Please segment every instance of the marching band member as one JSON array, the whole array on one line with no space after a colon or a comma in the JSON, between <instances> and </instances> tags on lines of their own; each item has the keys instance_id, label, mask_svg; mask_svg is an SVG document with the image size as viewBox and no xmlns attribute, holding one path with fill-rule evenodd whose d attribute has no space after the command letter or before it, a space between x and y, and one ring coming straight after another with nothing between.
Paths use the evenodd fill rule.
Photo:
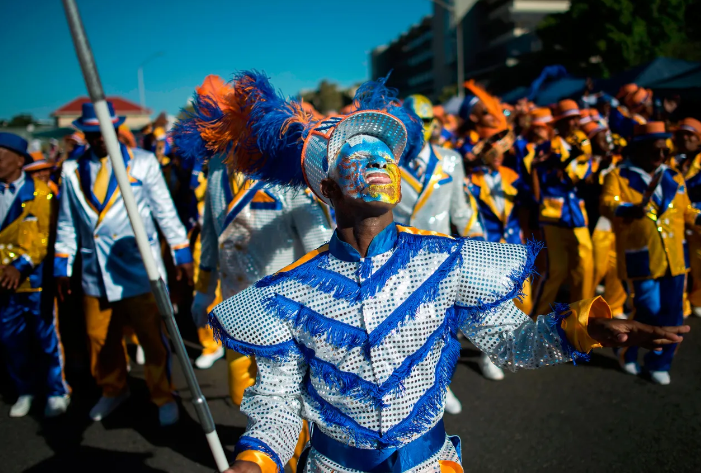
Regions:
<instances>
[{"instance_id":1,"label":"marching band member","mask_svg":"<svg viewBox=\"0 0 701 473\"><path fill-rule=\"evenodd\" d=\"M309 193L299 192L283 187L271 187L254 180L249 180L239 173L232 173L227 170L227 163L218 155L208 160L208 182L204 203L204 216L201 234L201 258L192 313L196 325L201 329L206 326L210 307L216 300L216 287L220 287L223 298L229 298L249 287L257 280L291 264L302 256L327 242L332 235L332 222L326 205ZM256 377L256 365L253 359L229 350L226 355L229 366L229 383L231 399L237 405L241 404L245 389L253 385ZM194 103L200 105L223 98L230 90L219 77L209 76L197 91ZM175 126L173 136L180 153L194 159L203 158L187 144L187 119ZM290 465L295 471L297 458L309 437L300 435L298 451Z\"/></svg>"},{"instance_id":2,"label":"marching band member","mask_svg":"<svg viewBox=\"0 0 701 473\"><path fill-rule=\"evenodd\" d=\"M293 453L305 418L315 425L299 471L345 472L360 471L461 471L459 440L446 434L442 420L446 390L461 350L457 334L461 330L496 362L511 369L539 367L568 361L597 346L640 344L652 346L678 342L689 327L655 328L631 321L611 320L608 306L599 298L559 307L555 312L533 321L512 304L531 268L538 245L522 246L463 239L395 224L391 210L401 198L401 180L397 163L422 149L422 122L410 110L394 105L395 94L380 82L363 84L355 95L357 110L345 117L317 121L303 111L299 102L282 100L262 74L243 72L234 78L234 91L223 104L214 104L196 126L201 132L203 150L227 153L232 169L272 184L301 188L309 186L318 198L334 206L338 226L330 242L218 305L209 321L226 346L257 358L258 374L256 385L245 391L242 410L250 419L245 433L238 441L236 460L227 473L280 472Z\"/></svg>"},{"instance_id":3,"label":"marching band member","mask_svg":"<svg viewBox=\"0 0 701 473\"><path fill-rule=\"evenodd\" d=\"M604 289L603 296L611 308L613 316L619 318L628 318L624 312L624 305L627 299L627 294L619 275L617 264L616 241L611 222L606 216L600 215L596 221L595 228L591 237L593 250L594 264L594 286L598 285L603 279ZM622 160L621 156L613 153L608 129L601 121L590 121L582 126L582 131L586 134L592 145L592 159L597 169L599 185L595 185L595 199L598 206L601 195L601 187L606 174L612 171Z\"/></svg>"},{"instance_id":4,"label":"marching band member","mask_svg":"<svg viewBox=\"0 0 701 473\"><path fill-rule=\"evenodd\" d=\"M605 176L602 198L602 212L613 222L618 255L619 278L631 280L635 320L655 326L680 326L683 321L683 298L687 269L684 247L685 225L694 226L698 232L701 212L691 206L682 175L664 164L669 152L666 141L671 135L667 133L663 122L651 122L636 126L629 159ZM645 367L655 384L667 385L671 381L669 373L676 345L664 346L660 351L650 351L644 356ZM627 373L638 374L638 346L632 346L619 351L620 364Z\"/></svg>"},{"instance_id":5,"label":"marching band member","mask_svg":"<svg viewBox=\"0 0 701 473\"><path fill-rule=\"evenodd\" d=\"M547 250L547 274L540 280L535 301L535 314L544 314L555 300L560 288L568 277L571 281L571 300L585 299L593 296L593 265L592 246L584 200L580 195L578 184L588 178L592 172L591 163L591 146L586 136L577 129L580 113L578 106L573 100L563 100L557 104L554 126L558 133L551 141L549 157L538 163L537 170L540 207L540 221Z\"/></svg>"},{"instance_id":6,"label":"marching band member","mask_svg":"<svg viewBox=\"0 0 701 473\"><path fill-rule=\"evenodd\" d=\"M159 422L164 426L176 423L179 417L178 407L173 398L170 374L170 350L147 275L140 256L122 197L113 173L93 105L87 102L82 109L82 116L72 124L84 132L90 147L79 159L66 161L63 165L61 194L54 270L62 300L70 291L70 278L75 257L80 252L82 260L83 305L91 351L91 371L102 391L102 397L89 413L94 421L102 420L128 398L127 369L122 343L123 328L126 324L133 328L145 353L146 382L151 393L151 400L159 407ZM179 278L192 279L192 258L185 229L179 220L157 160L153 154L137 148L131 149L122 144L122 153L137 204L151 243L152 251L164 279L165 275L156 224L171 247ZM124 117L115 117L112 104L108 103L115 129L124 121Z\"/></svg>"},{"instance_id":7,"label":"marching band member","mask_svg":"<svg viewBox=\"0 0 701 473\"><path fill-rule=\"evenodd\" d=\"M54 196L46 183L27 174L22 168L32 162L32 158L27 152L27 141L18 136L10 133L0 132L0 340L10 377L14 383L19 397L10 410L10 417L23 417L30 411L36 389L37 374L43 378L47 400L44 413L48 418L63 414L68 409L70 389L66 383L63 371L63 355L54 313L42 311L42 269L49 239L51 200ZM31 348L35 342L40 349L38 369Z\"/></svg>"},{"instance_id":8,"label":"marching band member","mask_svg":"<svg viewBox=\"0 0 701 473\"><path fill-rule=\"evenodd\" d=\"M701 209L701 122L693 118L685 118L679 124L674 134L674 145L676 154L672 157L670 165L684 176L690 201L694 208ZM691 282L688 286L688 300L691 305L693 315L701 316L701 235L687 228L686 235L688 246Z\"/></svg>"}]
</instances>

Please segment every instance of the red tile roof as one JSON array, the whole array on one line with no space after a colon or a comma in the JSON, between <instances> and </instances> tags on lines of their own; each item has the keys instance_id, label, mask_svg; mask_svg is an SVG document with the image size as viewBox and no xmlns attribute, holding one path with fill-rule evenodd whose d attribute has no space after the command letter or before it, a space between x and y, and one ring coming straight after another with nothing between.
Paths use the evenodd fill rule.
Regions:
<instances>
[{"instance_id":1,"label":"red tile roof","mask_svg":"<svg viewBox=\"0 0 701 473\"><path fill-rule=\"evenodd\" d=\"M112 102L117 115L124 114L151 114L151 109L142 109L140 105L120 97L107 97L107 100ZM90 101L89 97L78 97L53 112L51 116L70 115L80 114L81 110L82 104Z\"/></svg>"}]
</instances>

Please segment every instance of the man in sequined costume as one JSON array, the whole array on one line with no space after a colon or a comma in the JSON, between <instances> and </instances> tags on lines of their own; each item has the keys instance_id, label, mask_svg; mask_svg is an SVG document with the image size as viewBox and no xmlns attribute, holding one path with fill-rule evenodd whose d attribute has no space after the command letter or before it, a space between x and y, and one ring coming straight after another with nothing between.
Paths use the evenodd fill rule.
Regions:
<instances>
[{"instance_id":1,"label":"man in sequined costume","mask_svg":"<svg viewBox=\"0 0 701 473\"><path fill-rule=\"evenodd\" d=\"M216 307L209 321L228 347L256 356L259 371L256 385L246 391L241 409L249 418L246 434L238 440L236 460L227 472L279 472L292 455L304 418L313 424L312 439L300 464L300 471L461 472L459 440L446 435L442 420L446 389L460 353L459 330L498 364L512 369L533 368L571 360L600 345L643 344L651 346L679 341L688 328L654 328L630 321L611 320L609 308L601 297L558 307L555 312L534 321L512 303L531 270L539 245L513 245L456 238L394 224L392 210L402 197L398 162L422 147L421 121L410 111L394 105L395 94L380 81L361 85L355 98L356 111L343 118L315 121L297 102L280 99L264 75L245 71L234 78L234 92L223 99L197 104L190 125L183 124L183 133L200 133L205 143L193 145L212 151L228 150L233 168L270 183L307 186L321 199L335 207L337 228L330 242ZM226 122L225 132L207 133Z\"/></svg>"}]
</instances>

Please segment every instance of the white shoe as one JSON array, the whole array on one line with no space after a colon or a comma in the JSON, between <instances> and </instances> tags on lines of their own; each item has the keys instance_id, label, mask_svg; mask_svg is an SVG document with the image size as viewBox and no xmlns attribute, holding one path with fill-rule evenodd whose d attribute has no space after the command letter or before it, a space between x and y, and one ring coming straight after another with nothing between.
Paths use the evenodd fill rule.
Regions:
<instances>
[{"instance_id":1,"label":"white shoe","mask_svg":"<svg viewBox=\"0 0 701 473\"><path fill-rule=\"evenodd\" d=\"M122 394L115 397L110 397L102 396L95 406L91 410L89 414L90 418L95 421L101 421L115 410L128 399L130 395L130 391L126 391Z\"/></svg>"},{"instance_id":2,"label":"white shoe","mask_svg":"<svg viewBox=\"0 0 701 473\"><path fill-rule=\"evenodd\" d=\"M603 285L598 285L596 288L596 295L600 295L603 296L605 292L605 286Z\"/></svg>"},{"instance_id":3,"label":"white shoe","mask_svg":"<svg viewBox=\"0 0 701 473\"><path fill-rule=\"evenodd\" d=\"M628 320L629 317L628 314L623 313L623 314L614 315L613 318L615 319Z\"/></svg>"},{"instance_id":4,"label":"white shoe","mask_svg":"<svg viewBox=\"0 0 701 473\"><path fill-rule=\"evenodd\" d=\"M502 369L496 366L486 354L482 354L478 363L480 369L483 375L487 379L497 381L504 379L504 373Z\"/></svg>"},{"instance_id":5,"label":"white shoe","mask_svg":"<svg viewBox=\"0 0 701 473\"><path fill-rule=\"evenodd\" d=\"M445 404L445 412L452 414L458 414L462 412L462 406L459 400L454 394L450 388L448 388L446 393Z\"/></svg>"},{"instance_id":6,"label":"white shoe","mask_svg":"<svg viewBox=\"0 0 701 473\"><path fill-rule=\"evenodd\" d=\"M172 425L178 422L179 418L179 409L177 403L172 401L159 407L159 421L161 426L163 427Z\"/></svg>"},{"instance_id":7,"label":"white shoe","mask_svg":"<svg viewBox=\"0 0 701 473\"><path fill-rule=\"evenodd\" d=\"M640 369L638 363L634 362L630 362L626 363L621 361L620 365L622 369L625 373L633 375L637 375L640 374Z\"/></svg>"},{"instance_id":8,"label":"white shoe","mask_svg":"<svg viewBox=\"0 0 701 473\"><path fill-rule=\"evenodd\" d=\"M66 395L62 395L58 396L52 396L48 397L44 412L45 417L50 418L58 416L64 414L67 410L70 403L70 398Z\"/></svg>"},{"instance_id":9,"label":"white shoe","mask_svg":"<svg viewBox=\"0 0 701 473\"><path fill-rule=\"evenodd\" d=\"M668 371L651 371L650 376L653 383L659 385L668 385L672 382Z\"/></svg>"},{"instance_id":10,"label":"white shoe","mask_svg":"<svg viewBox=\"0 0 701 473\"><path fill-rule=\"evenodd\" d=\"M204 354L200 355L195 361L194 365L198 368L203 370L211 368L215 362L225 356L225 349L220 346L215 353L206 355Z\"/></svg>"},{"instance_id":11,"label":"white shoe","mask_svg":"<svg viewBox=\"0 0 701 473\"><path fill-rule=\"evenodd\" d=\"M15 418L23 417L27 415L31 407L33 399L33 395L23 395L19 396L15 404L10 408L9 416Z\"/></svg>"},{"instance_id":12,"label":"white shoe","mask_svg":"<svg viewBox=\"0 0 701 473\"><path fill-rule=\"evenodd\" d=\"M696 317L701 317L701 307L693 307L692 310L692 315L694 315Z\"/></svg>"},{"instance_id":13,"label":"white shoe","mask_svg":"<svg viewBox=\"0 0 701 473\"><path fill-rule=\"evenodd\" d=\"M143 349L141 345L137 345L135 360L138 366L139 365L144 365L145 363L145 354Z\"/></svg>"}]
</instances>

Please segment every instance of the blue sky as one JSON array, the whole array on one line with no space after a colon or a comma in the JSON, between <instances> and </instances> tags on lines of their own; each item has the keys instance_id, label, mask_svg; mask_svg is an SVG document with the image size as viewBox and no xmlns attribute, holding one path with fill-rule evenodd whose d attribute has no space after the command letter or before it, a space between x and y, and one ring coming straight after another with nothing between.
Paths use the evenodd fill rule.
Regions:
<instances>
[{"instance_id":1,"label":"blue sky","mask_svg":"<svg viewBox=\"0 0 701 473\"><path fill-rule=\"evenodd\" d=\"M147 63L144 69L147 106L155 110L176 113L207 74L217 74L229 80L233 71L254 68L267 72L275 86L287 94L295 94L301 89L313 88L324 78L346 86L369 77L369 51L376 46L390 41L433 10L429 0L197 0L138 0L77 0L106 94L122 96L139 103L137 69L144 60L161 50L164 54ZM0 118L10 118L19 113L30 113L38 118L47 118L52 111L76 97L87 94L60 0L0 0L0 55L3 65L0 77Z\"/></svg>"}]
</instances>

